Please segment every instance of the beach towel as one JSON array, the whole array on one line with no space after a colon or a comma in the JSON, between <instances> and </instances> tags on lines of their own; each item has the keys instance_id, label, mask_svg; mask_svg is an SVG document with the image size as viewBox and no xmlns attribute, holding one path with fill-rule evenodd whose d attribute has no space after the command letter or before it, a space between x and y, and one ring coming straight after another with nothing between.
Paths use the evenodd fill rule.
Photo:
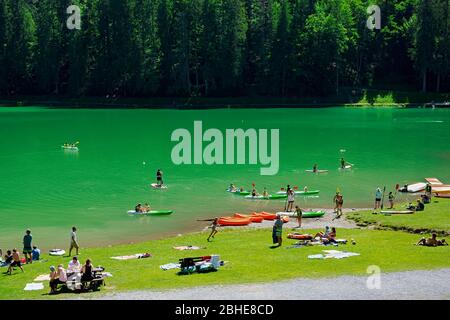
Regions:
<instances>
[{"instance_id":1,"label":"beach towel","mask_svg":"<svg viewBox=\"0 0 450 320\"><path fill-rule=\"evenodd\" d=\"M182 266L178 263L167 263L169 264L161 265L160 268L165 271L167 270L180 268Z\"/></svg>"},{"instance_id":2,"label":"beach towel","mask_svg":"<svg viewBox=\"0 0 450 320\"><path fill-rule=\"evenodd\" d=\"M33 281L35 282L50 281L50 275L48 274L44 274L37 276Z\"/></svg>"},{"instance_id":3,"label":"beach towel","mask_svg":"<svg viewBox=\"0 0 450 320\"><path fill-rule=\"evenodd\" d=\"M43 283L27 283L24 289L25 291L29 291L42 290L44 289L44 287Z\"/></svg>"},{"instance_id":4,"label":"beach towel","mask_svg":"<svg viewBox=\"0 0 450 320\"><path fill-rule=\"evenodd\" d=\"M177 246L172 248L175 248L173 249L180 250L194 250L205 249L204 247L192 246Z\"/></svg>"},{"instance_id":5,"label":"beach towel","mask_svg":"<svg viewBox=\"0 0 450 320\"><path fill-rule=\"evenodd\" d=\"M139 259L151 257L151 254L146 254L140 253L138 254L123 256L110 257L112 258L110 259L121 260Z\"/></svg>"},{"instance_id":6,"label":"beach towel","mask_svg":"<svg viewBox=\"0 0 450 320\"><path fill-rule=\"evenodd\" d=\"M333 258L336 259L340 259L349 257L354 256L358 256L361 254L350 252L344 252L336 250L324 250L322 251L326 253L325 255L323 254L309 255L308 258L311 259L329 259Z\"/></svg>"}]
</instances>

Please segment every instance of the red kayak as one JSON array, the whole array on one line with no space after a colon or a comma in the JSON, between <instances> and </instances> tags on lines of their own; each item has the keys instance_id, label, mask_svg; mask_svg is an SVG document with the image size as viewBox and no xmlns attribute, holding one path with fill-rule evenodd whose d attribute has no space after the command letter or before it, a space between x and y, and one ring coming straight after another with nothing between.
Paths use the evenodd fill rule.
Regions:
<instances>
[{"instance_id":1,"label":"red kayak","mask_svg":"<svg viewBox=\"0 0 450 320\"><path fill-rule=\"evenodd\" d=\"M224 226L241 226L250 224L251 222L250 218L246 218L230 217L220 217L218 221L218 224Z\"/></svg>"},{"instance_id":2,"label":"red kayak","mask_svg":"<svg viewBox=\"0 0 450 320\"><path fill-rule=\"evenodd\" d=\"M236 213L235 212L234 217L238 218L251 219L249 220L253 223L261 223L264 219L263 217L255 215L246 215L238 213Z\"/></svg>"}]
</instances>

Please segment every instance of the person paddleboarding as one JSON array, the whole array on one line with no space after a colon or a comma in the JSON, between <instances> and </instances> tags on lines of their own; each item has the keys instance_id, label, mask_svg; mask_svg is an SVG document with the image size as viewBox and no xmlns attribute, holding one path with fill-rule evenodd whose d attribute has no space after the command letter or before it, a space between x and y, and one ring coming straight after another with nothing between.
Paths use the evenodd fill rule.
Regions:
<instances>
[{"instance_id":1,"label":"person paddleboarding","mask_svg":"<svg viewBox=\"0 0 450 320\"><path fill-rule=\"evenodd\" d=\"M162 175L163 177L163 173L160 168L159 170L158 168L156 175L157 184L158 186L162 186L163 184L163 180Z\"/></svg>"}]
</instances>

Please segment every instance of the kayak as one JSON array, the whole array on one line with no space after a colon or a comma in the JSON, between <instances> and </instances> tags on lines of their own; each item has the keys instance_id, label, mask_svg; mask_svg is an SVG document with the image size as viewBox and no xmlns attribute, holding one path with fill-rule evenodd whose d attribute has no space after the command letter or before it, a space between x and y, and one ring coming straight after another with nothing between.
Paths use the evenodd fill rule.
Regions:
<instances>
[{"instance_id":1,"label":"kayak","mask_svg":"<svg viewBox=\"0 0 450 320\"><path fill-rule=\"evenodd\" d=\"M220 217L218 221L218 224L224 226L240 226L247 225L251 223L251 219L250 218L246 218L228 217Z\"/></svg>"},{"instance_id":2,"label":"kayak","mask_svg":"<svg viewBox=\"0 0 450 320\"><path fill-rule=\"evenodd\" d=\"M237 191L232 191L229 189L228 189L225 191L232 193L236 195L249 195L252 193L248 191L243 191L235 190Z\"/></svg>"},{"instance_id":3,"label":"kayak","mask_svg":"<svg viewBox=\"0 0 450 320\"><path fill-rule=\"evenodd\" d=\"M314 173L326 173L330 170L318 170L315 172L312 170L305 170L305 172Z\"/></svg>"},{"instance_id":4,"label":"kayak","mask_svg":"<svg viewBox=\"0 0 450 320\"><path fill-rule=\"evenodd\" d=\"M261 212L257 213L255 212L250 215L255 216L259 216L263 218L265 220L275 220L276 218L276 214L265 212Z\"/></svg>"},{"instance_id":5,"label":"kayak","mask_svg":"<svg viewBox=\"0 0 450 320\"><path fill-rule=\"evenodd\" d=\"M313 237L311 234L305 234L293 233L289 233L287 236L288 239L306 240L310 240L314 238Z\"/></svg>"},{"instance_id":6,"label":"kayak","mask_svg":"<svg viewBox=\"0 0 450 320\"><path fill-rule=\"evenodd\" d=\"M304 211L302 214L302 218L312 218L321 217L325 215L325 211L320 210L318 211ZM286 216L296 218L297 216L298 215L294 212L277 212L277 214L284 216Z\"/></svg>"},{"instance_id":7,"label":"kayak","mask_svg":"<svg viewBox=\"0 0 450 320\"><path fill-rule=\"evenodd\" d=\"M437 193L435 196L435 197L440 198L450 198L450 194L448 193L444 194L440 193Z\"/></svg>"},{"instance_id":8,"label":"kayak","mask_svg":"<svg viewBox=\"0 0 450 320\"><path fill-rule=\"evenodd\" d=\"M130 210L126 213L136 215L169 215L173 213L173 210L152 210L148 212L137 212L133 210Z\"/></svg>"},{"instance_id":9,"label":"kayak","mask_svg":"<svg viewBox=\"0 0 450 320\"><path fill-rule=\"evenodd\" d=\"M70 150L77 151L79 150L78 147L63 146L60 147L66 150Z\"/></svg>"},{"instance_id":10,"label":"kayak","mask_svg":"<svg viewBox=\"0 0 450 320\"><path fill-rule=\"evenodd\" d=\"M167 186L165 185L159 185L156 183L152 183L151 186L152 187L155 189L167 189Z\"/></svg>"},{"instance_id":11,"label":"kayak","mask_svg":"<svg viewBox=\"0 0 450 320\"><path fill-rule=\"evenodd\" d=\"M246 215L238 213L236 213L235 212L234 217L239 218L244 218L244 219L248 218L253 223L260 223L265 219L261 216L255 215Z\"/></svg>"},{"instance_id":12,"label":"kayak","mask_svg":"<svg viewBox=\"0 0 450 320\"><path fill-rule=\"evenodd\" d=\"M52 249L49 251L49 255L54 256L63 256L65 254L65 250L61 249Z\"/></svg>"},{"instance_id":13,"label":"kayak","mask_svg":"<svg viewBox=\"0 0 450 320\"><path fill-rule=\"evenodd\" d=\"M296 195L310 195L317 194L321 191L319 190L311 190L309 191L294 191ZM279 191L275 194L281 195L285 195L286 193L286 191Z\"/></svg>"},{"instance_id":14,"label":"kayak","mask_svg":"<svg viewBox=\"0 0 450 320\"><path fill-rule=\"evenodd\" d=\"M250 195L245 196L246 199L259 200L271 200L282 199L287 198L287 195L285 193L284 195L280 194L275 194L277 195L270 195L266 197L262 196L263 195L258 196L254 196Z\"/></svg>"},{"instance_id":15,"label":"kayak","mask_svg":"<svg viewBox=\"0 0 450 320\"><path fill-rule=\"evenodd\" d=\"M438 193L441 194L449 194L450 192L450 186L448 185L441 185L439 186L432 186L432 192Z\"/></svg>"},{"instance_id":16,"label":"kayak","mask_svg":"<svg viewBox=\"0 0 450 320\"><path fill-rule=\"evenodd\" d=\"M411 184L407 186L407 192L416 193L414 192L419 192L424 190L426 186L426 183L418 182L420 183L417 183Z\"/></svg>"},{"instance_id":17,"label":"kayak","mask_svg":"<svg viewBox=\"0 0 450 320\"><path fill-rule=\"evenodd\" d=\"M382 211L379 213L384 214L413 214L414 212L415 211L407 210L384 210L386 211Z\"/></svg>"}]
</instances>

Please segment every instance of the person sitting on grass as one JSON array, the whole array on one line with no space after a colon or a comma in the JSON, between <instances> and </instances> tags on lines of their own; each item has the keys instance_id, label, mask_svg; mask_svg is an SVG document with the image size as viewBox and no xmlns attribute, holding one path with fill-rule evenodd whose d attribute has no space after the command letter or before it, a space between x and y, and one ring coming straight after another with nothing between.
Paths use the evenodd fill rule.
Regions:
<instances>
[{"instance_id":1,"label":"person sitting on grass","mask_svg":"<svg viewBox=\"0 0 450 320\"><path fill-rule=\"evenodd\" d=\"M326 244L329 243L335 243L336 241L336 228L334 227L332 227L330 232L325 236L321 238L322 243Z\"/></svg>"},{"instance_id":2,"label":"person sitting on grass","mask_svg":"<svg viewBox=\"0 0 450 320\"><path fill-rule=\"evenodd\" d=\"M37 248L37 246L33 246L32 255L32 259L33 261L37 261L40 260L40 249Z\"/></svg>"},{"instance_id":3,"label":"person sitting on grass","mask_svg":"<svg viewBox=\"0 0 450 320\"><path fill-rule=\"evenodd\" d=\"M16 248L13 250L12 256L13 260L9 266L8 269L7 273L11 274L14 267L18 267L24 272L23 268L22 267L21 258L20 260L20 255Z\"/></svg>"},{"instance_id":4,"label":"person sitting on grass","mask_svg":"<svg viewBox=\"0 0 450 320\"><path fill-rule=\"evenodd\" d=\"M407 208L408 210L419 211L424 211L425 207L424 203L420 200L422 199L417 199L417 204L418 205L414 206L411 204L409 204Z\"/></svg>"},{"instance_id":5,"label":"person sitting on grass","mask_svg":"<svg viewBox=\"0 0 450 320\"><path fill-rule=\"evenodd\" d=\"M207 240L209 243L211 236L213 239L216 234L217 234L218 230L217 232L218 220L220 220L216 217L213 221L212 225L210 226L212 230L210 234L207 239Z\"/></svg>"},{"instance_id":6,"label":"person sitting on grass","mask_svg":"<svg viewBox=\"0 0 450 320\"><path fill-rule=\"evenodd\" d=\"M431 238L426 238L422 237L416 245L420 245L432 247L448 245L448 244L445 239L439 240L437 238L437 234L435 233L433 233Z\"/></svg>"},{"instance_id":7,"label":"person sitting on grass","mask_svg":"<svg viewBox=\"0 0 450 320\"><path fill-rule=\"evenodd\" d=\"M5 259L2 265L5 266L7 266L11 264L13 260L13 258L11 250L7 250L7 251L4 257Z\"/></svg>"}]
</instances>

